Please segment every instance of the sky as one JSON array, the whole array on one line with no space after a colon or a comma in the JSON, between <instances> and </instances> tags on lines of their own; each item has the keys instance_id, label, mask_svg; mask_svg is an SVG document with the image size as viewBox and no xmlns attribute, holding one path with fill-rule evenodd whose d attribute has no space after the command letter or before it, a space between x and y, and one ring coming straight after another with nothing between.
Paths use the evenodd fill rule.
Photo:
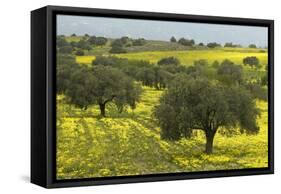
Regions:
<instances>
[{"instance_id":1,"label":"sky","mask_svg":"<svg viewBox=\"0 0 281 194\"><path fill-rule=\"evenodd\" d=\"M172 35L178 39L182 37L189 39L194 39L196 43L203 42L203 43L216 42L223 44L227 42L232 42L235 44L240 44L247 47L250 44L255 44L260 47L267 47L268 40L267 39L267 27L246 26L213 24L184 22L164 21L133 19L114 18L104 17L82 16L58 15L57 18L57 35L70 35L74 33L77 35L82 35L86 34L98 36L103 36L109 38L119 38L123 36L127 36L131 38L144 38L150 40L160 40L169 41Z\"/></svg>"}]
</instances>

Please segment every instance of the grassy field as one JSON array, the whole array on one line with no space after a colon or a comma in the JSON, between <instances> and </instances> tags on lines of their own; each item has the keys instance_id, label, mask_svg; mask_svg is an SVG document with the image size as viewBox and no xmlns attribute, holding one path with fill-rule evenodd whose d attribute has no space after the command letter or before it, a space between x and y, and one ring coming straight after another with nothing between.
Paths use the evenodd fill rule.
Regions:
<instances>
[{"instance_id":1,"label":"grassy field","mask_svg":"<svg viewBox=\"0 0 281 194\"><path fill-rule=\"evenodd\" d=\"M112 55L122 58L141 60L146 60L152 63L157 63L160 59L171 56L175 57L179 59L182 65L188 66L193 65L195 60L203 59L207 60L210 65L211 66L214 61L222 62L223 60L228 59L232 61L236 64L243 65L244 70L245 76L254 79L262 77L266 73L264 68L268 62L268 54L263 50L259 49L239 48L220 48L216 49L201 50L179 51L162 51L140 52L120 54L116 54ZM256 56L260 62L261 68L257 69L246 66L242 64L244 58L250 56ZM76 62L80 64L91 64L94 59L95 59L95 55L88 55L84 56L76 56ZM109 55L108 53L104 55Z\"/></svg>"},{"instance_id":2,"label":"grassy field","mask_svg":"<svg viewBox=\"0 0 281 194\"><path fill-rule=\"evenodd\" d=\"M155 63L161 59L166 57L173 56L179 59L183 65L188 65L186 66L193 65L194 60L204 59L211 63L216 60L220 62L225 59L229 59L237 64L243 64L243 58L250 56L255 56L259 58L261 64L263 65L267 64L267 52L262 52L258 49L242 49L244 48L236 49L228 49L220 48L222 49L206 50L201 50L179 51L164 51L142 52L131 53L119 54L114 55L121 58L136 59L147 60L153 63ZM77 63L88 64L92 62L96 57L93 55L86 56L77 56L76 59Z\"/></svg>"},{"instance_id":3,"label":"grassy field","mask_svg":"<svg viewBox=\"0 0 281 194\"><path fill-rule=\"evenodd\" d=\"M173 56L177 58L181 61L181 64L189 66L189 65L193 65L193 61L195 60L204 59L208 61L209 63L213 63L216 60L220 62L225 59L229 59L237 64L242 64L243 57L244 58L248 56L254 56L258 57L262 65L263 64L267 63L267 53L256 52L243 52L243 49L239 50L217 49L213 50L203 50L181 51L166 51L144 52L134 53L122 54L118 54L117 56L122 58L135 59L141 59L148 60L153 63L155 63L161 59L169 56Z\"/></svg>"},{"instance_id":4,"label":"grassy field","mask_svg":"<svg viewBox=\"0 0 281 194\"><path fill-rule=\"evenodd\" d=\"M261 109L261 114L257 121L261 131L256 135L252 136L238 133L239 129L233 129L233 134L229 136L222 135L224 129L220 128L214 139L214 153L210 155L204 153L205 145L205 136L200 131L196 131L196 135L190 139L184 139L175 142L165 141L160 138L160 130L152 116L152 109L158 103L163 91L156 90L148 87L144 87L140 102L134 111L129 109L120 114L114 104L107 104L107 117L101 119L98 106L93 105L86 110L82 110L66 103L65 96L57 95L57 179L64 179L101 177L163 173L220 170L267 167L268 163L267 105L267 101L256 101L257 105ZM210 65L216 60L221 63L225 58L242 65L243 58L250 56L255 56L259 58L262 67L258 69L247 66L243 66L246 77L261 78L266 72L264 67L267 63L267 50L260 49L238 48L198 49L190 50L186 47L174 46L172 50L166 51L167 46L162 42L149 42L147 46L127 48L129 53L121 54L111 54L118 57L130 59L145 60L155 63L163 58L171 56L178 58L183 66L191 66L195 60L204 59L208 61ZM76 62L80 64L91 64L96 55L107 55L110 48L110 40L105 46L97 47L90 51L85 51L87 56L76 56ZM67 41L79 41L81 37L68 37Z\"/></svg>"},{"instance_id":5,"label":"grassy field","mask_svg":"<svg viewBox=\"0 0 281 194\"><path fill-rule=\"evenodd\" d=\"M134 111L128 110L121 114L117 113L116 107L113 105L107 106L108 118L99 118L99 112L97 106L92 106L86 111L82 111L71 105L65 103L64 96L57 96L58 107L57 112L57 179L83 178L109 176L135 175L159 173L202 171L226 169L234 169L267 167L268 160L267 155L267 103L263 101L258 101L257 104L261 111L261 117L257 120L261 129L259 134L254 136L242 135L233 135L229 137L223 136L219 133L216 136L214 142L214 153L210 155L204 154L205 138L199 131L196 136L189 140L181 140L177 142L162 141L159 134L160 130L155 123L151 115L151 111L154 105L157 104L162 92L151 88L143 87L144 91L142 95L141 100ZM223 128L219 130L223 133Z\"/></svg>"}]
</instances>

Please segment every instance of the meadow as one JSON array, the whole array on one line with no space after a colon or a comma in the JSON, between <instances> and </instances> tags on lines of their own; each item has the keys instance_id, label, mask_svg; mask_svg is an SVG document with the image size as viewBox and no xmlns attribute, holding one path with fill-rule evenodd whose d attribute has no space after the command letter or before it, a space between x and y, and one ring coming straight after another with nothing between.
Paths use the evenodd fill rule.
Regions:
<instances>
[{"instance_id":1,"label":"meadow","mask_svg":"<svg viewBox=\"0 0 281 194\"><path fill-rule=\"evenodd\" d=\"M148 87L143 87L144 91L141 97L141 101L133 111L129 109L120 114L113 103L107 107L108 115L106 118L100 118L97 106L93 106L84 111L66 103L63 94L57 97L57 178L61 179L82 178L112 176L133 175L178 172L206 171L213 170L238 169L267 167L268 163L267 140L267 102L261 101L256 102L261 111L261 115L258 119L258 123L260 127L260 132L256 135L238 134L237 129L233 129L233 134L226 136L222 135L223 127L216 136L214 142L214 153L210 155L204 153L205 139L204 134L199 131L192 139L183 139L177 142L165 141L160 138L160 129L151 116L151 110L158 101L163 91L156 90Z\"/></svg>"},{"instance_id":2,"label":"meadow","mask_svg":"<svg viewBox=\"0 0 281 194\"><path fill-rule=\"evenodd\" d=\"M213 152L209 154L205 153L206 138L203 131L193 130L191 139L183 138L176 141L164 140L161 136L161 129L153 113L156 105L160 104L160 99L168 89L142 85L142 90L139 101L134 109L126 108L121 112L114 101L110 102L106 105L106 117L101 115L98 104L91 104L85 108L79 107L69 102L69 96L62 92L57 94L57 151L56 155L57 179L68 179L123 176L167 173L208 171L219 170L257 168L268 167L268 104L266 99L255 99L254 103L260 111L257 121L259 132L255 135L240 132L239 127L228 129L220 127L214 139ZM216 60L220 65L226 59L232 61L234 65L242 65L243 75L249 81L255 82L266 75L266 67L268 63L268 56L267 49L261 48L231 47L223 47L209 48L205 45L184 46L176 42L148 40L143 45L126 47L126 53L111 53L112 43L117 40L108 38L104 45L86 45L88 36L73 36L62 37L60 49L64 47L64 54L70 55L79 67L91 67L93 62L98 56L124 58L129 60L148 61L150 65L156 65L159 60L169 57L173 57L179 60L181 66L189 67L193 66L195 61L206 60L208 65L205 69L217 76L217 68L213 65ZM252 56L258 58L260 67L252 67L243 64L243 59ZM82 54L77 55L77 50L82 50ZM64 73L61 78L69 78ZM83 76L77 80L81 83ZM82 41L84 45L76 45ZM268 87L263 85L264 90ZM135 83L140 81L134 80ZM80 102L78 97L78 105Z\"/></svg>"},{"instance_id":3,"label":"meadow","mask_svg":"<svg viewBox=\"0 0 281 194\"><path fill-rule=\"evenodd\" d=\"M103 56L115 56L120 58L124 58L134 60L143 60L148 61L155 64L161 59L167 57L175 57L180 60L181 65L186 66L192 66L194 63L194 61L201 60L205 60L209 63L209 69L215 61L221 63L223 60L228 59L235 63L239 65L243 65L243 58L248 57L254 56L258 58L260 62L261 68L253 68L249 66L243 66L245 76L250 78L255 79L259 78L265 75L266 71L265 68L268 63L268 56L267 52L263 49L239 48L223 48L197 50L190 50L154 51L136 52L120 54L103 54ZM80 64L91 64L93 60L97 57L94 55L86 55L84 56L76 56L76 62Z\"/></svg>"},{"instance_id":4,"label":"meadow","mask_svg":"<svg viewBox=\"0 0 281 194\"><path fill-rule=\"evenodd\" d=\"M151 62L151 63L155 63L161 59L165 57L173 56L180 60L182 65L188 66L193 65L193 61L202 59L207 60L211 65L215 61L221 62L225 59L229 59L237 64L242 64L242 59L248 56L254 56L258 57L262 65L267 65L267 52L262 52L258 49L246 49L242 48L230 49L221 48L219 49L196 50L176 51L160 51L140 52L120 54L115 54L113 55L122 58L132 59L147 60ZM92 55L86 55L84 56L77 56L76 59L77 63L86 64L90 64L96 57Z\"/></svg>"}]
</instances>

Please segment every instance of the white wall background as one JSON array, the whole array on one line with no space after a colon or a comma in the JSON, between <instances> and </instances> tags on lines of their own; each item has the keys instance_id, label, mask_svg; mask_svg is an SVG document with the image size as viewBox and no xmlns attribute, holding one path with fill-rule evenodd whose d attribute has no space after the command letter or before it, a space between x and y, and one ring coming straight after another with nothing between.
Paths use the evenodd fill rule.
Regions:
<instances>
[{"instance_id":1,"label":"white wall background","mask_svg":"<svg viewBox=\"0 0 281 194\"><path fill-rule=\"evenodd\" d=\"M0 193L69 193L94 193L98 194L109 193L188 193L226 193L230 194L235 193L265 193L269 192L276 193L281 190L280 187L281 174L280 169L281 155L280 151L281 141L279 140L281 123L279 119L281 114L281 95L280 91L281 77L277 76L281 73L281 58L279 54L281 51L280 39L281 29L281 15L279 1L275 0L260 1L232 0L228 1L224 0L140 0L82 0L78 1L60 0L1 0L0 5L0 54L1 58L0 63L0 174ZM30 11L46 5L59 5L104 8L147 11L224 16L243 17L269 19L275 19L275 116L275 141L275 175L267 175L193 180L117 185L47 190L29 183L30 159Z\"/></svg>"}]
</instances>

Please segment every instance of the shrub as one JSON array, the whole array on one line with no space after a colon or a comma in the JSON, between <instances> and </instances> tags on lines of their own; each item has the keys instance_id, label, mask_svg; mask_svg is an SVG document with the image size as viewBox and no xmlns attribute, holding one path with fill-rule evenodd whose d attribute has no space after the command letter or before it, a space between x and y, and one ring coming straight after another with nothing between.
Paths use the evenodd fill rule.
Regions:
<instances>
[{"instance_id":1,"label":"shrub","mask_svg":"<svg viewBox=\"0 0 281 194\"><path fill-rule=\"evenodd\" d=\"M84 56L84 51L80 49L76 51L75 54L75 55L80 56Z\"/></svg>"},{"instance_id":2,"label":"shrub","mask_svg":"<svg viewBox=\"0 0 281 194\"><path fill-rule=\"evenodd\" d=\"M196 42L192 39L188 40L190 39L180 38L178 41L179 44L186 46L193 46L195 43Z\"/></svg>"},{"instance_id":3,"label":"shrub","mask_svg":"<svg viewBox=\"0 0 281 194\"><path fill-rule=\"evenodd\" d=\"M221 45L215 42L210 42L212 43L208 43L207 46L207 47L212 48L221 47Z\"/></svg>"},{"instance_id":4,"label":"shrub","mask_svg":"<svg viewBox=\"0 0 281 194\"><path fill-rule=\"evenodd\" d=\"M258 47L254 44L251 44L247 47L252 48L256 48Z\"/></svg>"},{"instance_id":5,"label":"shrub","mask_svg":"<svg viewBox=\"0 0 281 194\"><path fill-rule=\"evenodd\" d=\"M173 36L170 38L170 42L177 42L176 38Z\"/></svg>"},{"instance_id":6,"label":"shrub","mask_svg":"<svg viewBox=\"0 0 281 194\"><path fill-rule=\"evenodd\" d=\"M132 43L133 46L141 46L145 44L146 43L145 39L141 38L138 39L132 41Z\"/></svg>"},{"instance_id":7,"label":"shrub","mask_svg":"<svg viewBox=\"0 0 281 194\"><path fill-rule=\"evenodd\" d=\"M59 47L59 52L65 54L70 54L73 50L74 49L70 46L64 46L60 48Z\"/></svg>"},{"instance_id":8,"label":"shrub","mask_svg":"<svg viewBox=\"0 0 281 194\"><path fill-rule=\"evenodd\" d=\"M179 65L180 63L180 62L177 58L173 57L169 57L165 58L162 58L162 59L158 61L158 65Z\"/></svg>"},{"instance_id":9,"label":"shrub","mask_svg":"<svg viewBox=\"0 0 281 194\"><path fill-rule=\"evenodd\" d=\"M252 67L259 67L259 59L257 57L253 56L249 57L247 57L243 59L243 64L246 65L250 65Z\"/></svg>"},{"instance_id":10,"label":"shrub","mask_svg":"<svg viewBox=\"0 0 281 194\"><path fill-rule=\"evenodd\" d=\"M127 53L126 49L121 46L112 46L112 47L109 52L112 53L118 54L119 53Z\"/></svg>"}]
</instances>

